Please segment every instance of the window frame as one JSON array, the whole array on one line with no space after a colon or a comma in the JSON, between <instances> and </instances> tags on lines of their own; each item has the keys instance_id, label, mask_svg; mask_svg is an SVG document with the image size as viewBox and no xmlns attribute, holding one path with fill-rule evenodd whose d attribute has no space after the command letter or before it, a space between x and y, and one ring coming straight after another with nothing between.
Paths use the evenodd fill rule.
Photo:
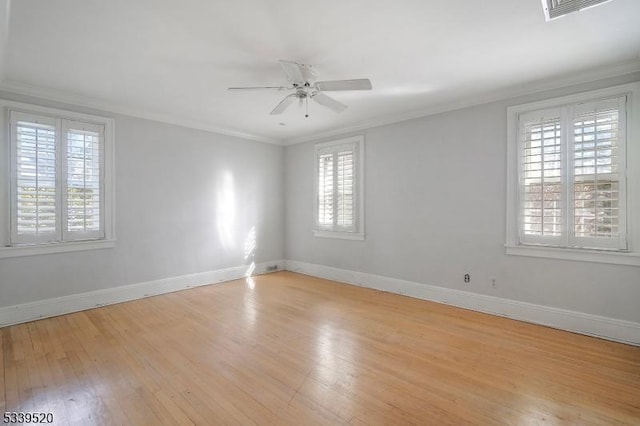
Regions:
<instances>
[{"instance_id":1,"label":"window frame","mask_svg":"<svg viewBox=\"0 0 640 426\"><path fill-rule=\"evenodd\" d=\"M638 124L640 108L636 107L640 99L640 83L632 83L571 95L507 107L507 152L506 241L505 246L507 254L570 260L632 265L640 265L640 253L637 248L640 243L640 219L636 218L640 212L640 196L636 195L640 190L640 129ZM626 220L626 234L620 237L626 244L626 249L598 248L582 248L563 245L540 245L533 242L522 243L519 215L520 215L521 165L520 122L519 117L533 112L539 113L546 110L567 108L571 109L572 105L599 101L626 96L626 117L621 119L621 126L625 124L626 140L626 148L619 159L623 166L624 172L621 176L621 186L625 191L625 200L621 203L627 205L621 220ZM573 180L573 173L569 177L565 172L563 185L569 185ZM565 127L571 119L566 115L562 119ZM573 162L570 156L566 164L569 168ZM571 212L565 212L567 217Z\"/></svg>"},{"instance_id":2,"label":"window frame","mask_svg":"<svg viewBox=\"0 0 640 426\"><path fill-rule=\"evenodd\" d=\"M0 153L0 157L8 159L0 164L0 238L0 258L4 258L107 248L115 246L114 154L114 135L115 121L110 118L54 108L0 99ZM97 239L95 235L85 237L75 238L63 229L66 222L63 220L64 212L58 211L55 218L59 221L55 241L37 241L21 243L15 243L12 223L14 219L15 190L14 186L15 176L15 153L13 153L11 113L18 115L45 117L56 123L56 161L57 167L56 190L58 199L61 199L65 190L60 178L66 169L66 161L62 160L62 151L66 146L67 141L63 140L63 134L68 124L79 123L92 127L96 126L103 131L103 141L101 145L103 160L101 175L102 200L104 204L101 217L102 229ZM57 210L62 209L62 205L57 202Z\"/></svg>"},{"instance_id":3,"label":"window frame","mask_svg":"<svg viewBox=\"0 0 640 426\"><path fill-rule=\"evenodd\" d=\"M313 233L314 237L347 239L354 240L364 240L365 237L364 232L364 136L360 135L346 138L314 144L314 192L313 215ZM354 183L353 187L354 195L354 220L353 231L348 231L331 227L320 225L318 216L319 208L319 156L345 145L352 145L354 154ZM337 174L337 169L333 171Z\"/></svg>"}]
</instances>

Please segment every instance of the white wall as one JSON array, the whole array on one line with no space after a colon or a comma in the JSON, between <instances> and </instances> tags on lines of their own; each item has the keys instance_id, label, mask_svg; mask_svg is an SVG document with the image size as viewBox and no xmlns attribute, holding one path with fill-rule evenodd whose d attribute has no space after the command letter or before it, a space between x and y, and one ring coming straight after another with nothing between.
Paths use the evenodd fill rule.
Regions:
<instances>
[{"instance_id":1,"label":"white wall","mask_svg":"<svg viewBox=\"0 0 640 426\"><path fill-rule=\"evenodd\" d=\"M40 101L0 92L0 98L86 112L115 118L115 165L116 247L111 249L0 259L0 307L7 306L178 276L221 269L245 264L244 242L252 227L256 229L256 263L282 259L284 253L283 234L283 147L276 146L130 117L108 114Z\"/></svg>"},{"instance_id":2,"label":"white wall","mask_svg":"<svg viewBox=\"0 0 640 426\"><path fill-rule=\"evenodd\" d=\"M505 255L506 131L506 108L512 105L640 80L640 73L608 80L464 109L371 129L358 133L365 135L365 241L357 241L317 238L312 235L313 201L313 142L286 147L285 151L286 233L286 259L305 262L482 294L640 323L640 267L511 256ZM464 284L464 273L471 273L471 283ZM492 288L491 277L496 277L496 288Z\"/></svg>"}]
</instances>

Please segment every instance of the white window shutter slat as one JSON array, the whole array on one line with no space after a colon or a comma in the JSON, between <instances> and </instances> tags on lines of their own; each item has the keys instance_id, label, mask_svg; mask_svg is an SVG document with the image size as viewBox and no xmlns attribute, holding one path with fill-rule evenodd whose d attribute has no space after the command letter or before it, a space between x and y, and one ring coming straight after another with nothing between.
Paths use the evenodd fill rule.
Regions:
<instances>
[{"instance_id":1,"label":"white window shutter slat","mask_svg":"<svg viewBox=\"0 0 640 426\"><path fill-rule=\"evenodd\" d=\"M624 238L621 239L621 231L624 224L624 201L621 190L624 171L621 148L621 113L619 105L625 98L621 98L583 104L576 106L570 152L572 164L573 179L571 207L572 215L571 245L580 247L611 248L625 248Z\"/></svg>"},{"instance_id":2,"label":"white window shutter slat","mask_svg":"<svg viewBox=\"0 0 640 426\"><path fill-rule=\"evenodd\" d=\"M31 114L12 112L10 115L13 177L12 194L13 207L11 213L13 242L30 244L52 242L58 238L58 223L56 218L58 213L57 166L56 148L57 140L56 120L48 117L41 117Z\"/></svg>"},{"instance_id":3,"label":"white window shutter slat","mask_svg":"<svg viewBox=\"0 0 640 426\"><path fill-rule=\"evenodd\" d=\"M318 166L319 174L318 179L319 183L318 190L318 222L319 226L330 229L333 224L334 187L333 170L333 165L334 163L332 154L323 154L318 157Z\"/></svg>"},{"instance_id":4,"label":"white window shutter slat","mask_svg":"<svg viewBox=\"0 0 640 426\"><path fill-rule=\"evenodd\" d=\"M351 150L337 153L337 161L338 165L337 174L337 213L336 224L341 227L350 228L354 225L354 191L353 187L354 183L354 152Z\"/></svg>"},{"instance_id":5,"label":"white window shutter slat","mask_svg":"<svg viewBox=\"0 0 640 426\"><path fill-rule=\"evenodd\" d=\"M563 194L561 121L561 115L558 110L553 112L524 118L521 124L522 151L521 164L521 240L528 243L559 243L562 234L564 205Z\"/></svg>"},{"instance_id":6,"label":"white window shutter slat","mask_svg":"<svg viewBox=\"0 0 640 426\"><path fill-rule=\"evenodd\" d=\"M84 123L68 122L65 126L64 154L65 158L65 180L66 184L64 188L65 201L63 234L66 240L75 240L100 238L104 236L103 217L103 190L101 184L103 155L102 150L104 130L102 126L92 125Z\"/></svg>"}]
</instances>

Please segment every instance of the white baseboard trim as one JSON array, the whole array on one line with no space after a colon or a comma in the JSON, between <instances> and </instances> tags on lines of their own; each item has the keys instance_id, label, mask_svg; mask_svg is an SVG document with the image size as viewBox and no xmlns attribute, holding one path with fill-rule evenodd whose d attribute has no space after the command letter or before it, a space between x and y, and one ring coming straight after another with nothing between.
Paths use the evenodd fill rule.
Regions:
<instances>
[{"instance_id":1,"label":"white baseboard trim","mask_svg":"<svg viewBox=\"0 0 640 426\"><path fill-rule=\"evenodd\" d=\"M286 259L284 269L312 276L394 293L505 317L623 343L640 346L640 323L622 320L502 298L402 280L387 277Z\"/></svg>"},{"instance_id":2,"label":"white baseboard trim","mask_svg":"<svg viewBox=\"0 0 640 426\"><path fill-rule=\"evenodd\" d=\"M182 290L207 285L225 282L245 277L250 266L244 265L222 269L168 278L122 286L101 290L77 294L0 308L0 327L76 312L94 308ZM284 260L256 263L252 275L256 275L283 270ZM277 265L278 269L268 271L267 266Z\"/></svg>"}]
</instances>

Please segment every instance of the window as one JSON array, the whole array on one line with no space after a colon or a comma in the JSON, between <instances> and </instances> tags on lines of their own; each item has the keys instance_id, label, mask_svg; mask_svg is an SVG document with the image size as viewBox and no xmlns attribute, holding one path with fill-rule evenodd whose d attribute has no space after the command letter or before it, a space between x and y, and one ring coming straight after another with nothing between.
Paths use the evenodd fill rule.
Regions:
<instances>
[{"instance_id":1,"label":"window","mask_svg":"<svg viewBox=\"0 0 640 426\"><path fill-rule=\"evenodd\" d=\"M357 239L363 239L363 160L363 137L355 137L315 145L315 225L314 234L318 236Z\"/></svg>"},{"instance_id":2,"label":"window","mask_svg":"<svg viewBox=\"0 0 640 426\"><path fill-rule=\"evenodd\" d=\"M628 136L628 115L636 84L566 98L509 108L509 154L510 178L508 198L508 248L527 247L560 248L578 251L606 251L633 255L627 220L633 207L628 202L628 179L633 176L630 187L638 188L637 171L627 172L627 148L631 148ZM630 149L632 158L638 156L636 146Z\"/></svg>"},{"instance_id":3,"label":"window","mask_svg":"<svg viewBox=\"0 0 640 426\"><path fill-rule=\"evenodd\" d=\"M0 252L0 257L56 251L64 251L91 248L91 242L95 248L105 246L96 243L112 240L112 208L110 174L112 158L112 120L99 117L19 104L8 103L6 118L7 138L8 142L3 149L9 153L8 181L9 185L8 201L9 211L2 213L8 221L8 232L3 238L6 248Z\"/></svg>"}]
</instances>

